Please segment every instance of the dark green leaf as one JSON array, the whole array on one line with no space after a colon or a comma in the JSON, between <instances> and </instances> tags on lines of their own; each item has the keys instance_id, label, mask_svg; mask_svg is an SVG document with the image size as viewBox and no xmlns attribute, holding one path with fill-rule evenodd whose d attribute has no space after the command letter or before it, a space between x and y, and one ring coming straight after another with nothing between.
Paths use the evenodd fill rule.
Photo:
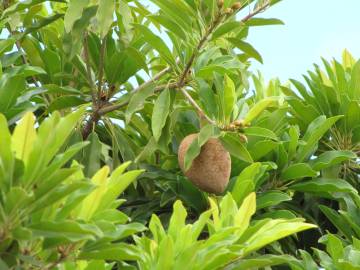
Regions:
<instances>
[{"instance_id":1,"label":"dark green leaf","mask_svg":"<svg viewBox=\"0 0 360 270\"><path fill-rule=\"evenodd\" d=\"M281 178L284 181L295 180L307 177L313 177L317 176L317 172L312 169L309 164L305 163L297 163L291 165L282 171Z\"/></svg>"},{"instance_id":2,"label":"dark green leaf","mask_svg":"<svg viewBox=\"0 0 360 270\"><path fill-rule=\"evenodd\" d=\"M288 194L278 191L268 191L262 194L257 197L256 205L257 209L260 209L272 206L275 206L282 202L286 201L290 201L292 199Z\"/></svg>"}]
</instances>

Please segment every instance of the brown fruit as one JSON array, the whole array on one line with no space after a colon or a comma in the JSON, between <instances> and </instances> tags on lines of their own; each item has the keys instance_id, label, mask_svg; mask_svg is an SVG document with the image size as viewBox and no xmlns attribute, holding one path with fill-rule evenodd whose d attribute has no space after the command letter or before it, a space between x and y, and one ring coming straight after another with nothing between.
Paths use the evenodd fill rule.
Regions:
<instances>
[{"instance_id":1,"label":"brown fruit","mask_svg":"<svg viewBox=\"0 0 360 270\"><path fill-rule=\"evenodd\" d=\"M241 6L242 6L240 2L236 2L230 7L234 10L237 10L241 8Z\"/></svg>"},{"instance_id":2,"label":"brown fruit","mask_svg":"<svg viewBox=\"0 0 360 270\"><path fill-rule=\"evenodd\" d=\"M198 134L191 134L183 139L179 147L178 155L178 159L181 170L184 172L185 176L189 178L197 187L206 192L218 194L223 192L228 184L231 170L231 160L229 154L218 139L211 138L202 146L200 154L194 159L189 170L185 172L184 165L184 158L187 150L193 140L197 138Z\"/></svg>"}]
</instances>

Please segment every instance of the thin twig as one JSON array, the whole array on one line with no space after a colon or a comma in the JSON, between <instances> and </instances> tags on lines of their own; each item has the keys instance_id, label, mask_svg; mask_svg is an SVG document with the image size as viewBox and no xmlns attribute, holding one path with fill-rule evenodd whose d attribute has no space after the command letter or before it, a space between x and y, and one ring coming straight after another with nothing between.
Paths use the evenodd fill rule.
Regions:
<instances>
[{"instance_id":1,"label":"thin twig","mask_svg":"<svg viewBox=\"0 0 360 270\"><path fill-rule=\"evenodd\" d=\"M98 97L98 101L100 100L101 96L102 84L104 68L104 60L106 45L106 38L107 37L103 38L100 50L99 63L98 83L97 93Z\"/></svg>"},{"instance_id":2,"label":"thin twig","mask_svg":"<svg viewBox=\"0 0 360 270\"><path fill-rule=\"evenodd\" d=\"M129 100L123 102L122 103L110 105L105 107L101 108L98 112L100 116L118 109L125 107L129 102ZM160 85L155 87L154 92L155 93L163 90L167 88L172 89L177 88L177 84L176 82L174 83ZM140 90L139 87L130 92L132 94L141 90L143 88L142 86Z\"/></svg>"},{"instance_id":3,"label":"thin twig","mask_svg":"<svg viewBox=\"0 0 360 270\"><path fill-rule=\"evenodd\" d=\"M179 88L179 89L192 106L196 109L200 117L202 117L208 121L211 124L215 125L216 123L215 121L208 117L197 103L186 90L183 87Z\"/></svg>"},{"instance_id":4,"label":"thin twig","mask_svg":"<svg viewBox=\"0 0 360 270\"><path fill-rule=\"evenodd\" d=\"M158 73L148 81L147 81L131 91L131 94L133 94L139 91L140 91L150 85L150 84L155 82L162 78L163 76L172 70L172 68L170 67L166 67Z\"/></svg>"},{"instance_id":5,"label":"thin twig","mask_svg":"<svg viewBox=\"0 0 360 270\"><path fill-rule=\"evenodd\" d=\"M193 52L189 60L186 65L184 70L180 76L178 83L178 88L189 102L198 112L199 116L207 120L211 124L216 124L216 122L207 116L205 113L197 103L191 96L184 88L184 82L186 78L189 73L196 56L200 51L206 42L208 38L219 24L221 23L224 14L219 11L214 20L210 26L206 31L204 35L200 40L197 46ZM266 9L271 3L267 3L257 9L253 12L249 14L240 21L244 23L253 17Z\"/></svg>"},{"instance_id":6,"label":"thin twig","mask_svg":"<svg viewBox=\"0 0 360 270\"><path fill-rule=\"evenodd\" d=\"M125 102L119 104L115 104L102 107L101 106L100 102L98 107L97 108L93 108L93 112L92 114L86 123L82 131L83 140L87 138L91 132L95 124L100 120L101 116L105 114L119 109L127 105L129 101L125 101ZM133 94L139 91L140 91L148 86L152 83L157 81L163 77L166 74L172 70L171 66L164 69L163 69L148 81L142 84L136 88L131 91L130 94ZM161 91L167 87L171 88L176 87L177 83L176 85L170 84L171 85L166 84L168 85L161 85L156 87L154 91L155 92Z\"/></svg>"},{"instance_id":7,"label":"thin twig","mask_svg":"<svg viewBox=\"0 0 360 270\"><path fill-rule=\"evenodd\" d=\"M198 104L184 88L186 83L188 74L189 74L194 61L196 57L212 33L221 22L223 17L227 16L219 11L214 20L199 41L197 45L185 66L184 70L181 73L177 82L171 85L169 88L178 88L184 96L189 102L198 112L201 117L205 118L208 122L212 124L216 124L216 122L207 116ZM93 120L98 121L99 117L105 114L119 109L127 105L129 101L125 101L125 102L118 104L109 105L101 108L98 108L97 113L94 117L89 119L87 126L93 127ZM145 88L152 83L160 79L160 78L171 70L171 67L167 67L154 76L154 77L133 90L130 94L133 94ZM268 3L251 12L240 21L244 23L270 6L270 3ZM169 85L162 85L155 88L155 92L165 89Z\"/></svg>"},{"instance_id":8,"label":"thin twig","mask_svg":"<svg viewBox=\"0 0 360 270\"><path fill-rule=\"evenodd\" d=\"M91 72L91 68L89 56L88 47L88 33L86 32L84 36L84 55L86 67L87 75L88 82L91 90L92 101L93 103L93 108L96 108L94 107L97 103L97 98L95 85L92 79Z\"/></svg>"}]
</instances>

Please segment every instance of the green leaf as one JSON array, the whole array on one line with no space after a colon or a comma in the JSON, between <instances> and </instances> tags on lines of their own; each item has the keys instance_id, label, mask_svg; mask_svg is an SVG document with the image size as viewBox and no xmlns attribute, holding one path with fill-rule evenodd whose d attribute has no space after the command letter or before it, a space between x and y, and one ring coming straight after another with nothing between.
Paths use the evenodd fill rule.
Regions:
<instances>
[{"instance_id":1,"label":"green leaf","mask_svg":"<svg viewBox=\"0 0 360 270\"><path fill-rule=\"evenodd\" d=\"M322 178L318 178L309 181L298 183L294 185L290 186L290 188L298 191L319 194L329 193L336 192L344 192L357 193L356 189L349 184L349 183L342 179L332 179Z\"/></svg>"},{"instance_id":2,"label":"green leaf","mask_svg":"<svg viewBox=\"0 0 360 270\"><path fill-rule=\"evenodd\" d=\"M298 126L291 126L289 129L289 135L290 139L288 147L288 156L289 160L292 160L296 152L298 145L300 133Z\"/></svg>"},{"instance_id":3,"label":"green leaf","mask_svg":"<svg viewBox=\"0 0 360 270\"><path fill-rule=\"evenodd\" d=\"M224 111L223 113L225 117L225 124L229 124L231 120L232 112L236 102L236 97L235 86L233 82L228 75L225 74L224 79L224 89L222 99L223 97L223 101L222 103L224 107Z\"/></svg>"},{"instance_id":4,"label":"green leaf","mask_svg":"<svg viewBox=\"0 0 360 270\"><path fill-rule=\"evenodd\" d=\"M290 201L292 199L288 194L278 191L268 191L264 193L263 193L257 197L257 210L260 209L268 207L277 205L282 202L286 201Z\"/></svg>"},{"instance_id":5,"label":"green leaf","mask_svg":"<svg viewBox=\"0 0 360 270\"><path fill-rule=\"evenodd\" d=\"M250 223L251 218L256 211L256 196L255 192L253 192L246 196L236 214L234 217L234 225L238 227L240 231L239 236L247 229Z\"/></svg>"},{"instance_id":6,"label":"green leaf","mask_svg":"<svg viewBox=\"0 0 360 270\"><path fill-rule=\"evenodd\" d=\"M291 165L282 171L281 177L280 178L284 181L294 180L303 178L308 177L313 177L317 176L317 172L316 171L312 169L310 165L306 163L297 163Z\"/></svg>"},{"instance_id":7,"label":"green leaf","mask_svg":"<svg viewBox=\"0 0 360 270\"><path fill-rule=\"evenodd\" d=\"M118 261L129 260L139 260L139 255L138 250L134 246L124 243L118 243L114 244L110 244L96 249L91 251L84 251L79 254L78 259L83 260L114 260Z\"/></svg>"},{"instance_id":8,"label":"green leaf","mask_svg":"<svg viewBox=\"0 0 360 270\"><path fill-rule=\"evenodd\" d=\"M27 228L19 226L19 227L16 228L12 230L12 234L15 239L18 240L27 240L27 241L31 240L32 236L32 231ZM2 269L1 267L1 263L0 265L0 269Z\"/></svg>"},{"instance_id":9,"label":"green leaf","mask_svg":"<svg viewBox=\"0 0 360 270\"><path fill-rule=\"evenodd\" d=\"M11 77L13 77L17 76L26 78L31 76L36 75L46 74L46 71L40 67L35 66L31 66L27 64L24 64L24 65L12 67L6 74L7 74Z\"/></svg>"},{"instance_id":10,"label":"green leaf","mask_svg":"<svg viewBox=\"0 0 360 270\"><path fill-rule=\"evenodd\" d=\"M263 63L263 60L261 56L255 48L250 44L239 39L235 38L228 38L229 42L231 42L234 46L238 48L246 54L255 59L261 63Z\"/></svg>"},{"instance_id":11,"label":"green leaf","mask_svg":"<svg viewBox=\"0 0 360 270\"><path fill-rule=\"evenodd\" d=\"M152 15L148 16L150 19L155 21L160 24L171 32L178 36L179 38L183 40L187 40L188 39L186 33L176 21L172 20L168 17L163 15Z\"/></svg>"},{"instance_id":12,"label":"green leaf","mask_svg":"<svg viewBox=\"0 0 360 270\"><path fill-rule=\"evenodd\" d=\"M4 205L4 209L9 215L13 211L17 209L24 209L28 207L30 203L30 195L27 194L26 190L20 187L11 187L10 191L6 194L6 205Z\"/></svg>"},{"instance_id":13,"label":"green leaf","mask_svg":"<svg viewBox=\"0 0 360 270\"><path fill-rule=\"evenodd\" d=\"M84 158L82 162L85 166L84 172L87 177L91 177L100 169L101 151L102 145L96 132L92 132L87 139L90 143L84 148L83 153Z\"/></svg>"},{"instance_id":14,"label":"green leaf","mask_svg":"<svg viewBox=\"0 0 360 270\"><path fill-rule=\"evenodd\" d=\"M6 52L12 49L13 46L15 42L15 39L11 38L7 38L9 39L1 40L0 41L0 56L1 56Z\"/></svg>"},{"instance_id":15,"label":"green leaf","mask_svg":"<svg viewBox=\"0 0 360 270\"><path fill-rule=\"evenodd\" d=\"M327 168L340 163L347 160L354 159L357 157L355 153L351 151L338 151L335 150L331 151L327 151L322 154L315 159L310 161L309 164L312 166L313 170L319 171L325 168Z\"/></svg>"},{"instance_id":16,"label":"green leaf","mask_svg":"<svg viewBox=\"0 0 360 270\"><path fill-rule=\"evenodd\" d=\"M5 74L1 77L0 84L0 112L6 114L11 107L15 105L17 99L20 95L25 89L25 81L24 77L20 76L16 76L10 77L9 75Z\"/></svg>"},{"instance_id":17,"label":"green leaf","mask_svg":"<svg viewBox=\"0 0 360 270\"><path fill-rule=\"evenodd\" d=\"M168 234L172 237L174 241L176 240L181 230L185 227L185 223L187 215L187 212L182 203L179 199L174 203L173 208L173 212L170 219L168 230Z\"/></svg>"},{"instance_id":18,"label":"green leaf","mask_svg":"<svg viewBox=\"0 0 360 270\"><path fill-rule=\"evenodd\" d=\"M156 35L144 25L136 24L134 24L135 28L137 28L144 37L147 42L155 49L156 49L161 56L165 58L163 59L170 64L174 64L175 62L174 58L171 52L162 39Z\"/></svg>"},{"instance_id":19,"label":"green leaf","mask_svg":"<svg viewBox=\"0 0 360 270\"><path fill-rule=\"evenodd\" d=\"M86 197L82 203L79 207L80 207L78 214L78 217L86 221L90 220L98 208L107 190L107 179L110 169L108 166L104 166L92 177L91 181L96 187L96 189Z\"/></svg>"},{"instance_id":20,"label":"green leaf","mask_svg":"<svg viewBox=\"0 0 360 270\"><path fill-rule=\"evenodd\" d=\"M213 40L218 38L230 32L231 31L235 30L235 29L243 27L243 24L237 21L230 21L222 24L213 32L212 37L211 39Z\"/></svg>"},{"instance_id":21,"label":"green leaf","mask_svg":"<svg viewBox=\"0 0 360 270\"><path fill-rule=\"evenodd\" d=\"M160 243L159 245L158 252L159 255L156 269L173 269L174 259L175 254L174 249L174 242L170 236L166 236Z\"/></svg>"},{"instance_id":22,"label":"green leaf","mask_svg":"<svg viewBox=\"0 0 360 270\"><path fill-rule=\"evenodd\" d=\"M246 22L246 25L251 26L256 26L273 25L284 25L284 22L278 19L274 18L252 18Z\"/></svg>"},{"instance_id":23,"label":"green leaf","mask_svg":"<svg viewBox=\"0 0 360 270\"><path fill-rule=\"evenodd\" d=\"M65 30L66 32L70 32L74 24L77 20L81 18L82 13L89 3L89 0L71 0L65 14L64 21Z\"/></svg>"},{"instance_id":24,"label":"green leaf","mask_svg":"<svg viewBox=\"0 0 360 270\"><path fill-rule=\"evenodd\" d=\"M260 127L249 127L244 129L244 134L247 135L261 137L271 139L277 141L278 141L278 138L274 132L268 129Z\"/></svg>"},{"instance_id":25,"label":"green leaf","mask_svg":"<svg viewBox=\"0 0 360 270\"><path fill-rule=\"evenodd\" d=\"M0 131L1 129L0 136L0 184L1 190L7 190L11 186L12 182L14 163L15 158L14 158L11 147L11 136L6 119L0 112Z\"/></svg>"},{"instance_id":26,"label":"green leaf","mask_svg":"<svg viewBox=\"0 0 360 270\"><path fill-rule=\"evenodd\" d=\"M131 119L132 114L139 110L141 110L143 107L145 100L154 93L154 88L155 90L154 84L149 84L149 85L132 95L131 97L125 113L126 123L129 123Z\"/></svg>"},{"instance_id":27,"label":"green leaf","mask_svg":"<svg viewBox=\"0 0 360 270\"><path fill-rule=\"evenodd\" d=\"M253 179L242 179L241 175L239 175L236 180L235 184L231 191L231 193L233 197L237 204L238 205L240 205L246 196L255 190L255 186L254 181Z\"/></svg>"},{"instance_id":28,"label":"green leaf","mask_svg":"<svg viewBox=\"0 0 360 270\"><path fill-rule=\"evenodd\" d=\"M17 2L17 3L12 5L5 10L2 15L1 18L3 18L16 12L24 10L27 8L31 8L33 6L37 5L46 1L47 0L24 0L26 1ZM51 0L55 2L60 2L65 3L65 0Z\"/></svg>"},{"instance_id":29,"label":"green leaf","mask_svg":"<svg viewBox=\"0 0 360 270\"><path fill-rule=\"evenodd\" d=\"M219 130L216 126L210 125L205 125L207 126L202 127L196 139L194 139L188 148L185 155L184 160L184 165L185 171L189 170L191 167L193 160L199 155L201 151L201 147L211 138L217 138L220 134Z\"/></svg>"},{"instance_id":30,"label":"green leaf","mask_svg":"<svg viewBox=\"0 0 360 270\"><path fill-rule=\"evenodd\" d=\"M160 220L157 215L153 214L152 215L149 224L149 228L155 241L158 243L162 241L162 240L166 235L166 233L162 225Z\"/></svg>"},{"instance_id":31,"label":"green leaf","mask_svg":"<svg viewBox=\"0 0 360 270\"><path fill-rule=\"evenodd\" d=\"M360 60L358 60L355 64L352 70L351 77L351 79L349 89L349 96L354 99L359 100L360 96L359 92L360 86Z\"/></svg>"},{"instance_id":32,"label":"green leaf","mask_svg":"<svg viewBox=\"0 0 360 270\"><path fill-rule=\"evenodd\" d=\"M246 241L246 245L243 252L243 257L252 252L253 252L270 243L285 237L298 232L316 227L314 224L305 223L298 219L290 220L284 220L278 219L280 220L269 220L259 229L249 237Z\"/></svg>"},{"instance_id":33,"label":"green leaf","mask_svg":"<svg viewBox=\"0 0 360 270\"><path fill-rule=\"evenodd\" d=\"M162 130L165 126L167 118L169 114L170 108L170 94L169 89L164 89L158 97L154 105L154 107L152 115L151 124L153 135L156 141L158 141L161 135L162 131Z\"/></svg>"},{"instance_id":34,"label":"green leaf","mask_svg":"<svg viewBox=\"0 0 360 270\"><path fill-rule=\"evenodd\" d=\"M50 221L45 221L38 223L34 224L29 227L35 237L40 237L39 236L47 238L64 238L71 242L75 242L83 240L94 240L101 235L101 231L96 226L88 224L81 224L77 222L73 221L58 221L54 222Z\"/></svg>"},{"instance_id":35,"label":"green leaf","mask_svg":"<svg viewBox=\"0 0 360 270\"><path fill-rule=\"evenodd\" d=\"M74 129L77 123L84 113L85 107L82 107L62 118L60 118L59 114L56 112L42 122L38 130L38 135L34 143L34 146L30 154L28 165L25 169L24 178L24 182L31 183L35 180L40 180L36 177L45 170L46 166L54 157Z\"/></svg>"},{"instance_id":36,"label":"green leaf","mask_svg":"<svg viewBox=\"0 0 360 270\"><path fill-rule=\"evenodd\" d=\"M109 183L107 188L102 197L96 212L104 210L110 207L111 207L112 203L120 196L131 183L135 181L138 176L143 173L144 170L133 170L123 174L120 174L121 171L124 165L128 166L127 165L130 163L124 163L123 165L118 167L112 174L109 180Z\"/></svg>"},{"instance_id":37,"label":"green leaf","mask_svg":"<svg viewBox=\"0 0 360 270\"><path fill-rule=\"evenodd\" d=\"M330 234L328 234L327 237L326 249L327 251L333 259L333 260L338 261L338 260L343 258L344 254L344 249L342 243L340 239L334 235Z\"/></svg>"},{"instance_id":38,"label":"green leaf","mask_svg":"<svg viewBox=\"0 0 360 270\"><path fill-rule=\"evenodd\" d=\"M13 152L15 152L15 157L23 161L24 161L25 167L30 153L32 149L34 141L36 138L35 121L33 113L29 112L24 115L24 116L16 126L12 136L11 144Z\"/></svg>"},{"instance_id":39,"label":"green leaf","mask_svg":"<svg viewBox=\"0 0 360 270\"><path fill-rule=\"evenodd\" d=\"M213 91L207 83L206 81L200 78L197 78L196 80L199 86L199 92L198 92L202 107L206 113L208 115L212 118L216 118L218 115L218 107L215 95Z\"/></svg>"},{"instance_id":40,"label":"green leaf","mask_svg":"<svg viewBox=\"0 0 360 270\"><path fill-rule=\"evenodd\" d=\"M237 263L232 264L230 265L232 270L249 270L249 269L266 267L278 265L287 264L291 262L296 260L295 258L289 255L264 255L253 258L248 258L242 259ZM306 269L309 270L311 269Z\"/></svg>"},{"instance_id":41,"label":"green leaf","mask_svg":"<svg viewBox=\"0 0 360 270\"><path fill-rule=\"evenodd\" d=\"M88 103L88 101L78 96L71 95L67 95L65 96L61 96L52 101L48 108L49 111L52 112L57 110L70 109L77 106L87 103Z\"/></svg>"},{"instance_id":42,"label":"green leaf","mask_svg":"<svg viewBox=\"0 0 360 270\"><path fill-rule=\"evenodd\" d=\"M254 120L258 115L268 107L273 106L277 104L277 99L272 97L268 97L270 98L265 98L253 105L249 111L246 115L244 119L244 124L250 124L250 122Z\"/></svg>"},{"instance_id":43,"label":"green leaf","mask_svg":"<svg viewBox=\"0 0 360 270\"><path fill-rule=\"evenodd\" d=\"M46 193L45 196L44 196L32 203L32 208L31 212L37 212L45 208L51 207L54 204L64 198L74 193L79 190L84 189L90 189L93 185L87 182L75 182L73 183L67 183L69 184L59 186L54 189L50 192Z\"/></svg>"},{"instance_id":44,"label":"green leaf","mask_svg":"<svg viewBox=\"0 0 360 270\"><path fill-rule=\"evenodd\" d=\"M35 195L36 200L38 200L44 196L48 194L55 189L63 182L67 180L68 178L77 174L81 171L79 166L74 166L70 168L64 168L56 171L41 184L36 190L34 195Z\"/></svg>"},{"instance_id":45,"label":"green leaf","mask_svg":"<svg viewBox=\"0 0 360 270\"><path fill-rule=\"evenodd\" d=\"M251 155L253 159L254 160L258 160L266 155L276 148L279 144L280 143L269 140L261 140L263 141L259 141L249 149Z\"/></svg>"},{"instance_id":46,"label":"green leaf","mask_svg":"<svg viewBox=\"0 0 360 270\"><path fill-rule=\"evenodd\" d=\"M237 134L233 134L227 133L224 136L220 137L221 141L223 145L229 153L237 158L246 162L250 163L254 162L250 154L245 146L241 141L241 140Z\"/></svg>"},{"instance_id":47,"label":"green leaf","mask_svg":"<svg viewBox=\"0 0 360 270\"><path fill-rule=\"evenodd\" d=\"M256 180L257 181L260 175L261 176L262 176L261 163L257 162L248 166L242 170L240 174L237 178L233 187L231 191L232 196L238 205L242 205L241 204L243 200L250 192L255 191Z\"/></svg>"},{"instance_id":48,"label":"green leaf","mask_svg":"<svg viewBox=\"0 0 360 270\"><path fill-rule=\"evenodd\" d=\"M326 119L326 117L324 116L320 116L314 120L309 126L303 138L304 142L305 140L306 145L304 146L299 147L299 148L296 160L299 162L301 162L306 158L312 153L314 147L322 137L331 127L334 123L342 117L343 116L336 116Z\"/></svg>"},{"instance_id":49,"label":"green leaf","mask_svg":"<svg viewBox=\"0 0 360 270\"><path fill-rule=\"evenodd\" d=\"M115 5L115 0L102 0L100 1L99 2L99 8L98 8L96 16L98 21L100 33L100 37L103 39L106 36L110 29L113 22L114 17Z\"/></svg>"},{"instance_id":50,"label":"green leaf","mask_svg":"<svg viewBox=\"0 0 360 270\"><path fill-rule=\"evenodd\" d=\"M320 210L322 211L325 216L329 219L336 228L346 236L348 240L350 240L354 234L354 233L348 223L334 210L333 209L323 205L319 205Z\"/></svg>"}]
</instances>

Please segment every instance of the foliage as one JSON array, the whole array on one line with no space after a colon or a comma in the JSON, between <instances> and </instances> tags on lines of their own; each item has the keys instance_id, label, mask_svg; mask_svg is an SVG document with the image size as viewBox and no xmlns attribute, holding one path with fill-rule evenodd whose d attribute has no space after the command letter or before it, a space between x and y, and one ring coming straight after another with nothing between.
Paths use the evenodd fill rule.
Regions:
<instances>
[{"instance_id":1,"label":"foliage","mask_svg":"<svg viewBox=\"0 0 360 270\"><path fill-rule=\"evenodd\" d=\"M341 62L323 60L323 69L318 65L303 78L305 83L292 79L283 85L277 78L265 83L261 73L253 74L249 68L253 61L263 62L261 55L247 40L248 33L255 27L284 24L279 19L262 17L262 13L281 1L277 0L180 0L176 1L160 0L52 0L3 0L0 11L0 269L11 269L166 269L183 268L184 264L195 269L313 269L357 269L360 233L359 207L360 65L345 49ZM185 155L185 167L189 168L209 138L218 138L231 155L231 180L224 194L216 197L197 189L180 171L177 157L178 147L183 138L192 133L200 133Z\"/></svg>"},{"instance_id":2,"label":"foliage","mask_svg":"<svg viewBox=\"0 0 360 270\"><path fill-rule=\"evenodd\" d=\"M87 260L87 263L83 262L83 266L95 264L99 267L105 264L105 260L125 260L137 258L135 247L119 241L136 232L142 231L146 228L140 223L128 223L130 218L116 208L125 201L117 198L136 178L142 171L136 170L123 173L130 162L122 164L109 175L109 167L105 166L98 171L90 180L84 176L81 165L74 161L71 165L64 167L75 154L88 143L82 142L69 146L63 151L59 151L74 127L85 110L81 109L62 118L56 112L50 117L44 120L36 131L34 127L34 116L31 112L27 112L17 125L11 135L7 127L6 119L0 114L0 124L2 132L1 140L2 144L0 156L1 171L0 216L0 255L1 269L12 269L16 266L26 269L51 269L58 264L64 263L67 269L76 265L77 260Z\"/></svg>"},{"instance_id":3,"label":"foliage","mask_svg":"<svg viewBox=\"0 0 360 270\"><path fill-rule=\"evenodd\" d=\"M250 225L251 216L255 213L256 209L255 193L250 193L244 200L239 209L230 194L224 196L218 206L210 197L211 208L200 215L198 219L192 224L185 224L187 213L180 200L176 201L167 231L163 227L158 216L153 215L150 221L149 226L153 239L146 237L134 239L139 249L139 253L144 254L139 262L139 269L182 269L186 263L189 269L221 269L226 266L230 269L248 269L243 266L249 266L248 255L258 250L267 244L297 232L314 227L314 225L305 223L300 219L268 219L258 220ZM208 224L207 239L198 239L206 225ZM260 261L263 256L256 256Z\"/></svg>"}]
</instances>

